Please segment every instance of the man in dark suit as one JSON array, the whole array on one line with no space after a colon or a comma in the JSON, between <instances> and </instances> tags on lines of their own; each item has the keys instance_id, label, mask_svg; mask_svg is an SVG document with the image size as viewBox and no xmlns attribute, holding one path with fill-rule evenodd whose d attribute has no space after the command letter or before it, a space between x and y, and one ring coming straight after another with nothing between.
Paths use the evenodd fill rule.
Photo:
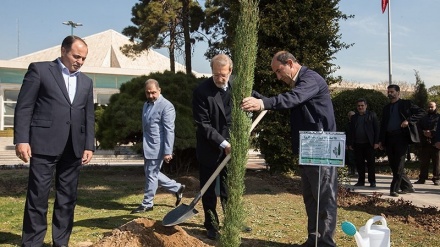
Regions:
<instances>
[{"instance_id":1,"label":"man in dark suit","mask_svg":"<svg viewBox=\"0 0 440 247\"><path fill-rule=\"evenodd\" d=\"M329 90L326 82L319 74L304 66L301 66L293 55L286 51L280 51L273 56L271 66L278 79L283 81L292 88L290 91L268 98L263 96L256 92L252 92L254 97L248 97L242 100L242 109L246 111L257 111L267 109L277 110L290 109L291 115L291 130L293 151L294 155L299 153L299 131L336 131L336 125L334 116L334 112ZM336 246L333 238L336 228L337 206L336 195L337 197L337 172L336 167L328 166L321 166L321 176L319 176L320 166L300 165L303 197L308 217L308 240L300 246L315 246L316 237L316 232L318 232L318 246L323 247L332 247ZM319 200L319 219L316 218ZM318 196L318 185L320 188L320 193ZM318 221L318 229L315 228Z\"/></svg>"},{"instance_id":2,"label":"man in dark suit","mask_svg":"<svg viewBox=\"0 0 440 247\"><path fill-rule=\"evenodd\" d=\"M63 41L61 47L61 57L51 62L43 62L31 63L24 78L15 109L14 126L14 142L17 156L25 162L30 161L28 187L23 221L22 246L42 246L47 227L46 217L48 208L48 200L53 172L55 171L55 187L56 191L52 221L52 236L53 246L67 246L72 231L75 207L77 199L77 186L81 165L89 163L92 157L94 149L94 117L93 84L91 79L79 71L87 56L88 52L87 44L80 38L75 36L68 36Z\"/></svg>"},{"instance_id":3,"label":"man in dark suit","mask_svg":"<svg viewBox=\"0 0 440 247\"><path fill-rule=\"evenodd\" d=\"M193 116L197 126L196 137L197 142L196 149L200 172L200 185L202 188L221 162L231 151L231 146L229 142L229 129L231 125L231 109L232 105L231 94L231 85L229 80L232 70L232 61L226 54L220 54L213 57L211 61L212 76L203 82L194 90L193 97ZM202 197L202 201L205 217L204 225L207 231L208 238L212 239L216 239L218 235L218 228L219 222L216 210L217 198L215 191L215 183L212 183ZM226 167L219 173L220 185L220 198L223 205L228 199L226 184L227 172Z\"/></svg>"},{"instance_id":4,"label":"man in dark suit","mask_svg":"<svg viewBox=\"0 0 440 247\"><path fill-rule=\"evenodd\" d=\"M357 100L357 113L352 118L350 124L350 131L347 140L350 150L354 150L358 175L358 182L353 186L364 186L365 182L365 161L367 162L368 176L368 180L370 184L370 187L376 187L375 168L375 157L374 152L379 146L379 122L376 113L367 110L367 100L362 98Z\"/></svg>"},{"instance_id":5,"label":"man in dark suit","mask_svg":"<svg viewBox=\"0 0 440 247\"><path fill-rule=\"evenodd\" d=\"M433 175L432 180L435 185L439 185L440 173L440 150L435 147L435 139L437 127L440 115L437 113L436 104L435 102L428 102L427 114L423 118L419 120L418 125L419 134L420 138L420 143L418 146L418 153L420 164L420 170L419 179L413 184L425 184L425 182L428 178L430 164L432 160L432 173Z\"/></svg>"},{"instance_id":6,"label":"man in dark suit","mask_svg":"<svg viewBox=\"0 0 440 247\"><path fill-rule=\"evenodd\" d=\"M405 160L409 143L418 142L420 141L415 140L415 135L409 131L410 124L414 124L425 115L425 111L421 108L414 104L409 100L400 99L400 86L392 84L387 87L387 94L390 101L383 109L381 126L380 130L379 145L379 149L386 149L389 164L393 173L393 177L390 188L390 196L397 197L401 194L415 192L411 183L404 171Z\"/></svg>"}]
</instances>

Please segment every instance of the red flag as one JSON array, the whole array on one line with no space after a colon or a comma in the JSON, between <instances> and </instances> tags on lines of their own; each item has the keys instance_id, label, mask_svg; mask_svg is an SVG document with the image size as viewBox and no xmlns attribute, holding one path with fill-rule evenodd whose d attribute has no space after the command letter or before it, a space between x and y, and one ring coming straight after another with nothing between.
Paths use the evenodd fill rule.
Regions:
<instances>
[{"instance_id":1,"label":"red flag","mask_svg":"<svg viewBox=\"0 0 440 247\"><path fill-rule=\"evenodd\" d=\"M386 9L388 4L388 0L382 0L382 12L384 13Z\"/></svg>"}]
</instances>

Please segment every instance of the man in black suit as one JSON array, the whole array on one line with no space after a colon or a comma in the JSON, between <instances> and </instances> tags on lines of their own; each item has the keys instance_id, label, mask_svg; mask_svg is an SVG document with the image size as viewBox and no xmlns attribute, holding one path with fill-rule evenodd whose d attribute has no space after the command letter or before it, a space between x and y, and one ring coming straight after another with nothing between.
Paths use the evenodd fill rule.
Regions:
<instances>
[{"instance_id":1,"label":"man in black suit","mask_svg":"<svg viewBox=\"0 0 440 247\"><path fill-rule=\"evenodd\" d=\"M379 122L376 113L367 110L367 100L362 98L357 100L357 113L352 118L350 124L350 131L347 140L350 150L354 150L355 157L358 176L358 182L353 186L364 186L365 182L365 161L367 162L368 176L368 180L370 184L370 187L376 187L375 168L375 157L374 152L379 146Z\"/></svg>"},{"instance_id":2,"label":"man in black suit","mask_svg":"<svg viewBox=\"0 0 440 247\"><path fill-rule=\"evenodd\" d=\"M86 164L91 160L94 149L94 123L93 83L91 79L79 71L88 54L88 47L84 40L75 36L68 36L63 41L61 47L61 57L51 62L43 62L31 63L24 78L15 109L14 126L14 142L17 156L25 162L30 162L27 194L23 221L22 246L42 246L47 228L47 220L48 200L53 172L55 171L55 187L56 191L52 221L52 236L53 246L67 246L72 231L75 207L77 199L77 186L81 165Z\"/></svg>"},{"instance_id":3,"label":"man in black suit","mask_svg":"<svg viewBox=\"0 0 440 247\"><path fill-rule=\"evenodd\" d=\"M380 130L379 145L380 149L386 149L389 164L393 173L393 177L390 188L390 196L397 197L401 194L415 192L411 183L404 171L405 160L409 143L418 142L415 138L414 134L409 131L410 124L414 124L425 115L425 111L421 108L414 104L409 100L400 99L400 86L392 84L387 87L387 94L390 101L383 109L381 126Z\"/></svg>"},{"instance_id":4,"label":"man in black suit","mask_svg":"<svg viewBox=\"0 0 440 247\"><path fill-rule=\"evenodd\" d=\"M231 125L231 109L232 105L231 94L231 85L229 81L233 66L232 61L226 54L220 54L212 57L211 64L212 76L203 82L194 90L193 97L193 116L197 126L196 137L197 141L196 150L200 173L200 185L202 188L221 162L231 151L231 146L229 142L229 129ZM216 210L217 198L215 191L215 183L212 183L202 197L202 202L205 216L204 227L206 228L208 238L212 239L216 239L218 235L218 228L219 222ZM219 173L220 185L220 197L222 205L226 202L228 197L226 184L227 172L226 167Z\"/></svg>"},{"instance_id":5,"label":"man in black suit","mask_svg":"<svg viewBox=\"0 0 440 247\"><path fill-rule=\"evenodd\" d=\"M436 104L435 102L428 102L427 114L419 121L418 125L420 140L420 144L418 145L418 149L420 165L420 170L419 179L413 184L425 184L425 182L428 178L430 164L432 160L432 173L433 175L432 180L435 185L439 185L440 173L440 150L435 147L435 139L438 122L440 118L440 114L437 113Z\"/></svg>"},{"instance_id":6,"label":"man in black suit","mask_svg":"<svg viewBox=\"0 0 440 247\"><path fill-rule=\"evenodd\" d=\"M291 87L291 90L272 97L265 97L257 92L253 92L253 97L244 98L241 106L244 111L257 111L267 109L279 110L290 109L291 117L290 115L293 153L298 155L299 151L299 131L336 131L336 126L333 107L327 83L319 74L305 66L301 66L293 55L286 51L280 51L275 54L272 60L271 66L273 71L276 75L278 80L281 80ZM308 218L308 239L300 246L315 246L317 238L317 245L321 247L335 247L336 245L333 238L335 233L337 213L337 171L335 166L324 166L300 165L301 172L302 192ZM319 202L319 218L317 218L318 200ZM318 229L315 228L318 221Z\"/></svg>"}]
</instances>

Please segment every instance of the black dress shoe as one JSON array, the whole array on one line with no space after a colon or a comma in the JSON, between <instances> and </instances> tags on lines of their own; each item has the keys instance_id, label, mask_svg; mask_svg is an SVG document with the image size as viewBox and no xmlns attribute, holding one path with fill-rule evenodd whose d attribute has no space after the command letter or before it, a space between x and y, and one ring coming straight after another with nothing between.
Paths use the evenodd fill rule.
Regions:
<instances>
[{"instance_id":1,"label":"black dress shoe","mask_svg":"<svg viewBox=\"0 0 440 247\"><path fill-rule=\"evenodd\" d=\"M406 188L408 189L403 189L402 192L408 193L412 193L416 192L414 188Z\"/></svg>"},{"instance_id":2,"label":"black dress shoe","mask_svg":"<svg viewBox=\"0 0 440 247\"><path fill-rule=\"evenodd\" d=\"M186 186L182 184L178 191L175 193L176 199L175 206L177 207L180 203L182 199L183 195L183 191L184 191Z\"/></svg>"},{"instance_id":3,"label":"black dress shoe","mask_svg":"<svg viewBox=\"0 0 440 247\"><path fill-rule=\"evenodd\" d=\"M137 208L131 211L131 214L139 213L143 212L152 211L153 209L153 207L142 206L142 205Z\"/></svg>"},{"instance_id":4,"label":"black dress shoe","mask_svg":"<svg viewBox=\"0 0 440 247\"><path fill-rule=\"evenodd\" d=\"M399 194L396 192L392 192L391 191L390 196L395 197L399 197Z\"/></svg>"},{"instance_id":5,"label":"black dress shoe","mask_svg":"<svg viewBox=\"0 0 440 247\"><path fill-rule=\"evenodd\" d=\"M208 231L207 229L207 237L212 240L216 240L217 239L219 234L217 230L213 229L209 229Z\"/></svg>"},{"instance_id":6,"label":"black dress shoe","mask_svg":"<svg viewBox=\"0 0 440 247\"><path fill-rule=\"evenodd\" d=\"M357 182L359 183L354 184L354 186L364 186L364 183L363 183Z\"/></svg>"},{"instance_id":7,"label":"black dress shoe","mask_svg":"<svg viewBox=\"0 0 440 247\"><path fill-rule=\"evenodd\" d=\"M425 184L425 180L422 180L420 179L415 182L413 183L416 184Z\"/></svg>"},{"instance_id":8,"label":"black dress shoe","mask_svg":"<svg viewBox=\"0 0 440 247\"><path fill-rule=\"evenodd\" d=\"M376 187L376 183L374 182L372 183L370 183L370 187Z\"/></svg>"}]
</instances>

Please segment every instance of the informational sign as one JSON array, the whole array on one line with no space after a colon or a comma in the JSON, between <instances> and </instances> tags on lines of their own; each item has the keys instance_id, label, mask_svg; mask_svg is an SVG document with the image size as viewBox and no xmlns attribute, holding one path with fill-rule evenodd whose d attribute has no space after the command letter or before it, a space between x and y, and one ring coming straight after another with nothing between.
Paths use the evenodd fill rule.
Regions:
<instances>
[{"instance_id":1,"label":"informational sign","mask_svg":"<svg viewBox=\"0 0 440 247\"><path fill-rule=\"evenodd\" d=\"M343 167L345 163L345 148L346 138L345 133L341 132L330 132L308 131L300 131L300 143L299 164L304 165L327 166Z\"/></svg>"}]
</instances>

